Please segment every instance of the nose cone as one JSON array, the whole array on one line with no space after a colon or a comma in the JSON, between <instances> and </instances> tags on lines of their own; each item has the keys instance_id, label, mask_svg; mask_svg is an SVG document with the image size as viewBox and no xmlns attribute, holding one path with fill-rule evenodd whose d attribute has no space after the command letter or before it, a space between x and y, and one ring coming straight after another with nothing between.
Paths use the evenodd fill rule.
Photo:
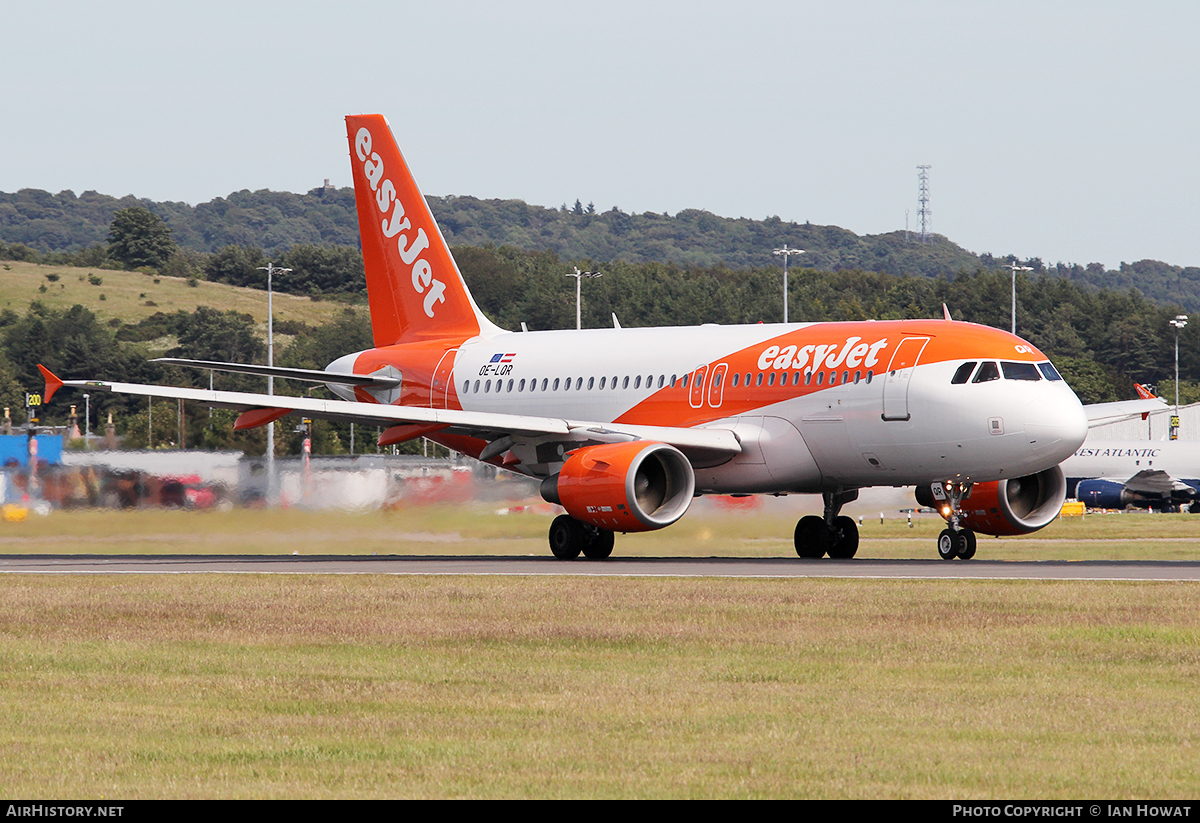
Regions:
<instances>
[{"instance_id":1,"label":"nose cone","mask_svg":"<svg viewBox=\"0 0 1200 823\"><path fill-rule=\"evenodd\" d=\"M1034 453L1058 463L1072 455L1084 441L1088 431L1088 420L1082 405L1073 394L1061 394L1053 399L1043 398L1034 399L1027 404L1025 412L1025 430Z\"/></svg>"}]
</instances>

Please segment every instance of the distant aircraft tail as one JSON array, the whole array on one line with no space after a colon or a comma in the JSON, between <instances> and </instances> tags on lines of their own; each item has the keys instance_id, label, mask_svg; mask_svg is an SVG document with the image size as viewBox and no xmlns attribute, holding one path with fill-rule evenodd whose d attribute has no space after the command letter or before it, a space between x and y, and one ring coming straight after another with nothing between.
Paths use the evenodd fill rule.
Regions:
<instances>
[{"instance_id":1,"label":"distant aircraft tail","mask_svg":"<svg viewBox=\"0 0 1200 823\"><path fill-rule=\"evenodd\" d=\"M438 338L466 338L499 329L486 319L474 302L426 202L411 175L384 116L376 114L347 116L346 121L375 347Z\"/></svg>"}]
</instances>

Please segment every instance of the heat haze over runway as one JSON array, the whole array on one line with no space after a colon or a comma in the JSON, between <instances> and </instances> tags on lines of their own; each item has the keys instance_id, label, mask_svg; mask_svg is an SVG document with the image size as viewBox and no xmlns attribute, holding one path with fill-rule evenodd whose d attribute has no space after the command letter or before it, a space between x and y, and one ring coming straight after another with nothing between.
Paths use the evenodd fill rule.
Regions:
<instances>
[{"instance_id":1,"label":"heat haze over runway","mask_svg":"<svg viewBox=\"0 0 1200 823\"><path fill-rule=\"evenodd\" d=\"M0 573L57 574L362 574L420 575L499 575L629 577L706 577L960 579L1175 581L1200 581L1200 561L1010 561L988 560L948 564L936 559L872 559L799 561L795 558L653 557L616 558L601 562L579 561L566 563L538 556L345 556L241 556L61 555L0 555Z\"/></svg>"}]
</instances>

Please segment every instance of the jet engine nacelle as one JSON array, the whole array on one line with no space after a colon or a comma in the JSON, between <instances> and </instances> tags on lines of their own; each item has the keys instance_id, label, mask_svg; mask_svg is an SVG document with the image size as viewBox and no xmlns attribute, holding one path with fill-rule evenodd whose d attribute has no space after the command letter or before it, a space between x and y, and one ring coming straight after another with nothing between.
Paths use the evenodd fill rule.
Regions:
<instances>
[{"instance_id":1,"label":"jet engine nacelle","mask_svg":"<svg viewBox=\"0 0 1200 823\"><path fill-rule=\"evenodd\" d=\"M1127 493L1122 482L1105 479L1084 479L1077 484L1075 496L1077 500L1084 502L1089 508L1122 509L1130 504L1147 506L1146 501L1137 501Z\"/></svg>"},{"instance_id":2,"label":"jet engine nacelle","mask_svg":"<svg viewBox=\"0 0 1200 823\"><path fill-rule=\"evenodd\" d=\"M988 535L1013 535L1030 533L1046 526L1059 515L1066 497L1066 481L1061 468L1056 466L1038 473L1018 478L973 484L969 494L961 500L960 526ZM947 519L949 514L948 503L934 500L930 487L917 487L917 501L922 505L936 507Z\"/></svg>"},{"instance_id":3,"label":"jet engine nacelle","mask_svg":"<svg viewBox=\"0 0 1200 823\"><path fill-rule=\"evenodd\" d=\"M1195 503L1197 491L1184 482L1172 481L1164 476L1165 486L1161 489L1131 488L1137 476L1128 482L1103 478L1085 479L1079 481L1076 488L1075 498L1091 508L1122 509L1130 506L1165 511L1179 511L1182 505Z\"/></svg>"},{"instance_id":4,"label":"jet engine nacelle","mask_svg":"<svg viewBox=\"0 0 1200 823\"><path fill-rule=\"evenodd\" d=\"M655 530L675 523L686 511L693 497L695 485L694 473L688 459L677 449L664 443L633 441L628 442L590 446L570 452L559 474L544 479L541 486L542 496L548 501L562 505L574 519L611 531L630 532Z\"/></svg>"}]
</instances>

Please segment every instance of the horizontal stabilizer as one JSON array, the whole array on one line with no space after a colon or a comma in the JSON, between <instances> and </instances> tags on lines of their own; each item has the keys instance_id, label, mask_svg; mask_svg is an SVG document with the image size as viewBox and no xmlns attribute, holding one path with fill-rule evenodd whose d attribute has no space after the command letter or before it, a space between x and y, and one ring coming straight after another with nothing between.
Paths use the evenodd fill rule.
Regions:
<instances>
[{"instance_id":1,"label":"horizontal stabilizer","mask_svg":"<svg viewBox=\"0 0 1200 823\"><path fill-rule=\"evenodd\" d=\"M1084 409L1087 415L1089 427L1120 421L1154 412L1165 410L1169 406L1160 398L1142 399L1085 405Z\"/></svg>"},{"instance_id":2,"label":"horizontal stabilizer","mask_svg":"<svg viewBox=\"0 0 1200 823\"><path fill-rule=\"evenodd\" d=\"M391 377L373 376L305 369L234 363L176 358L156 358L151 362L217 371L284 378L311 382L340 384L368 388L393 388L401 383L399 379Z\"/></svg>"}]
</instances>

